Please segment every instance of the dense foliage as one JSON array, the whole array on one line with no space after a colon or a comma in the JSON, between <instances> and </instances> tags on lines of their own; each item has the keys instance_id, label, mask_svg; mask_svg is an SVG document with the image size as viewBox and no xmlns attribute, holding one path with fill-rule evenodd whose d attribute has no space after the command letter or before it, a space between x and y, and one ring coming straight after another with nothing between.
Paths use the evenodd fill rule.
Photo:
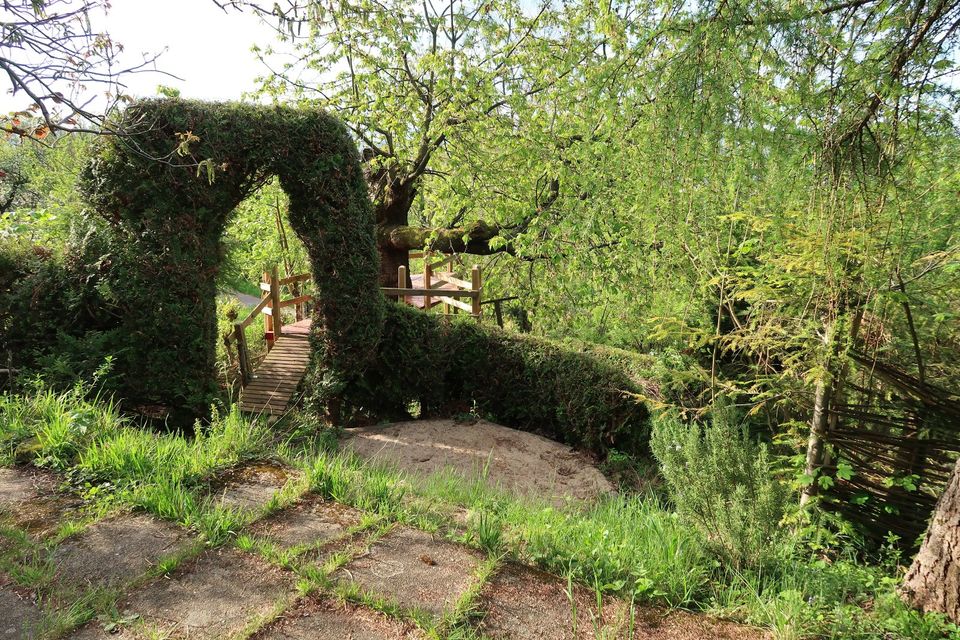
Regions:
<instances>
[{"instance_id":1,"label":"dense foliage","mask_svg":"<svg viewBox=\"0 0 960 640\"><path fill-rule=\"evenodd\" d=\"M504 505L483 516L514 526L519 548L547 566L628 594L661 592L667 603L707 607L768 626L781 637L934 637L952 629L904 610L894 594L902 551L910 549L960 450L960 208L957 66L960 3L944 0L826 2L677 0L603 3L506 0L261 3L230 0L278 20L281 47L294 46L298 62L264 76L262 96L281 105L273 108L153 101L136 104L115 122L134 133L106 140L84 180L100 219L77 203L71 168L51 169L49 159L82 154L10 144L1 156L0 337L15 369L25 364L63 384L111 359L114 376L101 381L129 401L173 403L199 410L214 399L215 289L242 289L282 255L286 273L311 267L321 301L313 336L318 358L305 383L317 408L339 395L343 419L474 413L599 451L644 452L650 431L646 399L673 406L651 435L673 516L652 500L632 498L581 517ZM416 249L477 254L485 275L484 298L513 295L506 331L387 304L374 291ZM338 462L323 462L322 481L335 483ZM727 396L744 411L734 419L717 400ZM288 222L304 245L282 239Z\"/></svg>"},{"instance_id":2,"label":"dense foliage","mask_svg":"<svg viewBox=\"0 0 960 640\"><path fill-rule=\"evenodd\" d=\"M943 416L929 406L931 396L957 407L960 378L960 244L958 238L957 46L960 3L944 0L833 2L622 1L610 3L447 0L433 3L391 0L373 9L363 3L282 2L262 10L280 26L280 48L297 47L297 62L266 75L262 93L279 101L316 105L340 115L362 146L377 217L382 264L390 266L405 247L481 254L489 296L513 295L537 334L597 342L642 352L680 352L691 366L686 408L703 413L719 394L731 394L770 433L805 501L843 484L842 502L862 508L861 521L912 522L897 534L913 541L960 448L957 430L939 431ZM907 444L916 436L949 444L940 456ZM905 389L875 374L882 367L910 385ZM891 486L922 497L889 496Z\"/></svg>"}]
</instances>

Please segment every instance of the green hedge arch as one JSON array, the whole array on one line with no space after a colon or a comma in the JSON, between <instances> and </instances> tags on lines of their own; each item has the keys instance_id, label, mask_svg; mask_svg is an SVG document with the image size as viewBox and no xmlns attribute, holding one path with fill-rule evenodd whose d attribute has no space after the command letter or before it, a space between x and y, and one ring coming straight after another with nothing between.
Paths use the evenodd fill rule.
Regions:
<instances>
[{"instance_id":1,"label":"green hedge arch","mask_svg":"<svg viewBox=\"0 0 960 640\"><path fill-rule=\"evenodd\" d=\"M268 179L276 175L290 199L289 222L309 253L318 296L311 338L313 350L309 384L314 401L324 403L334 398L363 373L376 354L383 326L384 300L378 289L379 259L374 238L374 220L356 147L340 121L318 110L225 103L160 99L135 102L123 112L118 128L124 135L105 137L81 180L81 187L96 212L110 223L114 246L110 282L114 295L123 300L122 345L115 353L116 366L123 376L124 397L135 402L156 402L201 416L218 394L215 371L216 340L216 278L224 256L222 235L233 208Z\"/></svg>"}]
</instances>

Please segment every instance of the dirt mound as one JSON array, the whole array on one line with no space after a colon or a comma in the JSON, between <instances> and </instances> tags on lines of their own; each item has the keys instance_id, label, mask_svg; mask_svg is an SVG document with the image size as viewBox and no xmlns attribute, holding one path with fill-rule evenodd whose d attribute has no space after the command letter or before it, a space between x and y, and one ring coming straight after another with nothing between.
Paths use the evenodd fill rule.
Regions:
<instances>
[{"instance_id":1,"label":"dirt mound","mask_svg":"<svg viewBox=\"0 0 960 640\"><path fill-rule=\"evenodd\" d=\"M587 456L569 447L528 432L522 432L482 420L470 423L447 420L420 420L378 426L347 429L348 438L344 445L364 458L390 462L404 471L425 475L449 469L469 478L484 476L491 485L498 486L515 493L540 496L554 503L561 503L569 499L588 500L615 490Z\"/></svg>"}]
</instances>

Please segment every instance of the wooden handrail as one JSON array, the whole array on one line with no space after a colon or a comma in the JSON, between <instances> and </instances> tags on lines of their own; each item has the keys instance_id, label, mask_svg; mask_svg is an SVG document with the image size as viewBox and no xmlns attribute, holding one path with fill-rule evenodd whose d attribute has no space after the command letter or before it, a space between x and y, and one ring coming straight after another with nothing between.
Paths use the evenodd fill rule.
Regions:
<instances>
[{"instance_id":1,"label":"wooden handrail","mask_svg":"<svg viewBox=\"0 0 960 640\"><path fill-rule=\"evenodd\" d=\"M267 295L262 298L260 302L248 315L240 324L245 328L251 324L256 316L263 312L266 308L270 301L270 296Z\"/></svg>"},{"instance_id":2,"label":"wooden handrail","mask_svg":"<svg viewBox=\"0 0 960 640\"><path fill-rule=\"evenodd\" d=\"M309 294L305 294L295 298L285 299L287 300L281 300L280 306L285 307L294 306L314 300L314 296Z\"/></svg>"},{"instance_id":3,"label":"wooden handrail","mask_svg":"<svg viewBox=\"0 0 960 640\"><path fill-rule=\"evenodd\" d=\"M306 281L312 279L312 273L306 272L307 273L298 274L279 279L279 285L282 286L296 283Z\"/></svg>"},{"instance_id":4,"label":"wooden handrail","mask_svg":"<svg viewBox=\"0 0 960 640\"><path fill-rule=\"evenodd\" d=\"M465 311L472 314L474 313L473 305L465 303L448 296L438 296L439 300L454 307Z\"/></svg>"},{"instance_id":5,"label":"wooden handrail","mask_svg":"<svg viewBox=\"0 0 960 640\"><path fill-rule=\"evenodd\" d=\"M459 257L455 254L451 254L441 260L434 263L430 264L430 269L434 269L448 263L452 265L453 261L456 261Z\"/></svg>"},{"instance_id":6,"label":"wooden handrail","mask_svg":"<svg viewBox=\"0 0 960 640\"><path fill-rule=\"evenodd\" d=\"M458 310L466 311L480 322L482 311L482 280L480 266L472 267L470 281L455 277L452 271L444 271L434 275L433 268L452 262L457 256L449 256L438 262L424 264L423 287L406 287L407 277L407 268L403 265L398 266L397 280L400 286L396 287L381 287L382 294L402 302L412 302L408 298L423 297L422 308L429 310L433 305L435 300L444 304L444 313L450 313L452 306L454 313ZM465 298L470 302L466 302L459 300Z\"/></svg>"},{"instance_id":7,"label":"wooden handrail","mask_svg":"<svg viewBox=\"0 0 960 640\"><path fill-rule=\"evenodd\" d=\"M480 296L482 287L481 271L479 265L474 265L471 271L471 289L477 293L476 297L472 299L471 310L471 314L475 316L479 322L482 312Z\"/></svg>"},{"instance_id":8,"label":"wooden handrail","mask_svg":"<svg viewBox=\"0 0 960 640\"><path fill-rule=\"evenodd\" d=\"M275 265L271 272L270 285L270 289L271 303L270 307L271 311L270 315L272 320L274 336L274 340L282 336L282 304L280 292L280 286L277 267Z\"/></svg>"},{"instance_id":9,"label":"wooden handrail","mask_svg":"<svg viewBox=\"0 0 960 640\"><path fill-rule=\"evenodd\" d=\"M263 312L270 301L270 296L266 295L260 302L248 315L244 320L234 323L234 327L238 326L242 329L244 329L251 324L256 316ZM224 338L225 342L228 346L235 339L235 335L232 333L226 335Z\"/></svg>"},{"instance_id":10,"label":"wooden handrail","mask_svg":"<svg viewBox=\"0 0 960 640\"><path fill-rule=\"evenodd\" d=\"M464 289L473 289L473 283L455 277L449 272L442 272L434 275L440 282L439 284L448 283ZM433 288L432 283L430 288Z\"/></svg>"},{"instance_id":11,"label":"wooden handrail","mask_svg":"<svg viewBox=\"0 0 960 640\"><path fill-rule=\"evenodd\" d=\"M381 287L381 291L384 295L389 297L404 296L428 296L437 297L437 293L441 291L449 297L464 298L479 298L481 292L470 290L451 290L436 288L410 288L388 287Z\"/></svg>"}]
</instances>

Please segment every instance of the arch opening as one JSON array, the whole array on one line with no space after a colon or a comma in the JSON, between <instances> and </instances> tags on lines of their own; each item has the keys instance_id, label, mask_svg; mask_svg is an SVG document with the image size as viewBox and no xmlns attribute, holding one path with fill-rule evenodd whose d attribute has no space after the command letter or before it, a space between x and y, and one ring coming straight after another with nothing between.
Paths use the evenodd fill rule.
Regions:
<instances>
[{"instance_id":1,"label":"arch opening","mask_svg":"<svg viewBox=\"0 0 960 640\"><path fill-rule=\"evenodd\" d=\"M124 136L104 140L82 179L83 190L98 213L110 222L115 246L112 286L123 291L122 340L115 364L124 377L124 396L136 402L162 403L193 415L202 415L218 394L216 378L216 279L225 257L223 237L233 209L273 175L289 198L289 223L306 249L317 293L310 338L313 353L307 379L313 404L329 404L374 358L383 326L384 302L378 288L379 263L374 234L374 221L356 148L341 122L323 112L290 108L153 99L131 105L122 115Z\"/></svg>"}]
</instances>

